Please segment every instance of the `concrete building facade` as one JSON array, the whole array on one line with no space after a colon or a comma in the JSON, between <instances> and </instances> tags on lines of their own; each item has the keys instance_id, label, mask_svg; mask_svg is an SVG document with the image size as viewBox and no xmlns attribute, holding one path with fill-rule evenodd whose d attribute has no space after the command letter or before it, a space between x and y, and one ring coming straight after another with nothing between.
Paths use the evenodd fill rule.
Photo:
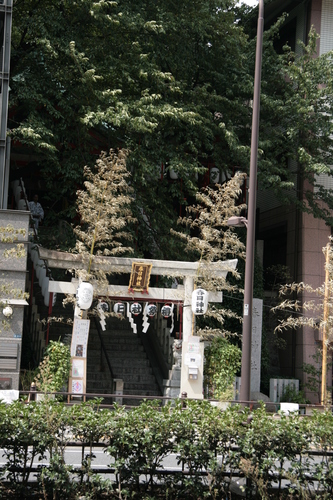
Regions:
<instances>
[{"instance_id":1,"label":"concrete building facade","mask_svg":"<svg viewBox=\"0 0 333 500\"><path fill-rule=\"evenodd\" d=\"M325 256L322 250L327 244L331 235L331 228L323 220L315 218L311 215L297 210L295 206L282 206L271 191L261 191L259 186L257 202L259 214L258 238L264 242L264 268L273 265L283 265L289 268L291 278L295 282L304 282L316 288L323 284L325 280ZM287 12L288 14L283 28L285 39L296 53L301 50L298 44L298 40L306 43L310 28L314 27L320 37L317 42L317 54L321 55L333 49L333 3L329 0L318 0L298 1L292 0L278 1L274 0L265 2L265 23L266 27L273 23L282 13ZM312 363L317 348L321 346L320 335L309 328L302 328L293 333L289 331L284 337L288 345L279 356L281 375L298 378L302 384L306 383L306 377L301 366L305 363ZM322 175L316 179L323 187L332 188L332 179ZM303 196L305 186L300 185L300 180L295 174L295 195ZM312 297L305 293L302 297L303 302ZM289 168L296 171L295 165L290 164ZM331 373L328 382L331 386Z\"/></svg>"}]
</instances>

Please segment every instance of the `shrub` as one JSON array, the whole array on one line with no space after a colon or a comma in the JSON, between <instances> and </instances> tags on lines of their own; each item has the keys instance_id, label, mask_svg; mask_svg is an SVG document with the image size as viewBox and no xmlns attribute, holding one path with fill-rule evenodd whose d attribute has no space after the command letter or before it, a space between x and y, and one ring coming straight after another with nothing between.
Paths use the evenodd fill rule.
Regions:
<instances>
[{"instance_id":1,"label":"shrub","mask_svg":"<svg viewBox=\"0 0 333 500\"><path fill-rule=\"evenodd\" d=\"M70 347L59 341L50 341L45 353L44 359L43 359L38 368L38 373L36 377L36 386L37 390L47 393L60 391L69 378L71 364Z\"/></svg>"},{"instance_id":2,"label":"shrub","mask_svg":"<svg viewBox=\"0 0 333 500\"><path fill-rule=\"evenodd\" d=\"M223 337L215 337L210 345L205 350L205 363L204 368L205 386L208 386L208 391L210 396L220 400L227 401L233 399L233 385L235 376L240 367L241 361L241 349L238 347L230 343L230 341Z\"/></svg>"},{"instance_id":3,"label":"shrub","mask_svg":"<svg viewBox=\"0 0 333 500\"><path fill-rule=\"evenodd\" d=\"M33 466L37 467L36 497L55 500L84 498L91 499L116 498L121 499L201 499L236 498L230 487L243 473L247 480L247 495L256 498L326 498L333 497L333 466L330 452L333 446L333 417L330 411L323 413L315 412L311 418L296 415L270 415L263 406L249 414L249 409L235 405L222 412L207 401L185 401L176 401L174 405L160 406L160 402L145 402L131 411L115 404L113 410L100 409L100 400L68 406L56 401L47 399L39 403L33 402L27 405L20 401L10 405L0 404L0 446L3 450L5 462L1 469L0 498L30 498L31 475ZM97 442L103 444L109 466L115 470L115 478L105 479L94 471L94 446ZM74 467L65 461L66 446L72 440L82 444L81 462ZM172 475L163 474L164 459L173 453L182 470ZM321 452L319 457L313 455L313 450Z\"/></svg>"}]
</instances>

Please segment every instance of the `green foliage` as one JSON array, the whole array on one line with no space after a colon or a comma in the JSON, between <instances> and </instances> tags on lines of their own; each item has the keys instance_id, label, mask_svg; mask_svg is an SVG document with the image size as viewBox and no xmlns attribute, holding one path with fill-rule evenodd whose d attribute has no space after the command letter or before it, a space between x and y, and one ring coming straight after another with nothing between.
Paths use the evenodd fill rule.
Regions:
<instances>
[{"instance_id":1,"label":"green foliage","mask_svg":"<svg viewBox=\"0 0 333 500\"><path fill-rule=\"evenodd\" d=\"M38 368L38 373L35 380L37 390L41 391L45 393L52 392L56 392L60 391L68 380L71 366L70 348L59 341L50 341L45 353L45 355Z\"/></svg>"},{"instance_id":2,"label":"green foliage","mask_svg":"<svg viewBox=\"0 0 333 500\"><path fill-rule=\"evenodd\" d=\"M253 31L256 21L250 9L238 7L235 0L185 0L180 5L163 0L155 4L146 0L121 2L85 0L74 2L70 0L21 0L14 5L11 55L10 130L14 150L33 156L47 190L47 218L52 222L65 218L70 222L75 216L75 192L83 183L83 165L92 168L100 151L123 148L128 149L128 169L133 173L132 184L135 194L134 214L138 221L136 250L138 254L158 258L181 260L184 249L169 235L178 217L192 201L210 165L216 165L224 175L233 173L235 169L247 172L249 163L255 45ZM277 54L274 45L283 22L283 17L277 24L265 30L261 94L260 149L258 175L261 189L272 189L283 203L294 202L302 209L330 221L331 193L317 183L317 173L331 175L332 123L328 110L332 108L332 68L330 54L314 58L316 35L311 31L308 45L297 48L297 56L287 48L284 55ZM305 197L295 198L295 177L298 173L301 180L316 184L318 190L305 189ZM175 182L168 179L171 169L179 176ZM329 205L325 210L322 200Z\"/></svg>"},{"instance_id":3,"label":"green foliage","mask_svg":"<svg viewBox=\"0 0 333 500\"><path fill-rule=\"evenodd\" d=\"M310 363L303 363L302 368L303 372L307 375L306 381L304 385L308 390L318 396L318 402L320 399L321 388L322 370L322 350L317 347L315 354L311 356L313 361ZM331 352L330 353L330 358L327 363L327 369L330 369L332 367ZM331 392L332 387L328 385L327 390Z\"/></svg>"},{"instance_id":4,"label":"green foliage","mask_svg":"<svg viewBox=\"0 0 333 500\"><path fill-rule=\"evenodd\" d=\"M290 462L287 467L290 474L299 466L299 456L305 453L309 445L310 440L307 434L306 420L297 415L291 417L281 414L279 421L266 414L263 406L253 412L251 424L251 430L245 434L242 443L242 449L241 468L247 477L256 485L258 493L258 498L270 498L269 493L272 487L273 483L278 483L278 490L282 495L282 479L287 462Z\"/></svg>"},{"instance_id":5,"label":"green foliage","mask_svg":"<svg viewBox=\"0 0 333 500\"><path fill-rule=\"evenodd\" d=\"M130 175L126 167L126 152L122 150L118 152L112 151L108 154L102 153L97 161L94 171L87 166L84 171L85 180L84 185L85 189L77 192L78 198L77 203L80 216L80 225L75 228L77 239L76 252L85 253L100 255L119 255L129 252L133 252L132 248L123 246L125 241L131 239L131 233L126 231L127 227L136 220L132 217L131 207L133 190L129 184Z\"/></svg>"},{"instance_id":6,"label":"green foliage","mask_svg":"<svg viewBox=\"0 0 333 500\"><path fill-rule=\"evenodd\" d=\"M131 230L134 220L131 209L133 190L129 183L130 175L126 168L126 151L122 150L118 152L112 151L107 154L102 152L94 170L86 166L84 173L85 177L84 190L78 191L78 197L77 204L80 217L80 225L75 227L74 232L77 238L75 251L84 257L87 267L78 271L79 279L88 281L95 278L107 286L107 273L103 270L101 265L94 265L94 256L116 256L133 253L133 248L129 245L133 237Z\"/></svg>"},{"instance_id":7,"label":"green foliage","mask_svg":"<svg viewBox=\"0 0 333 500\"><path fill-rule=\"evenodd\" d=\"M230 172L235 165L248 165L251 109L246 103L252 96L252 77L247 72L245 48L248 41L241 27L235 21L234 0L185 1L180 6L163 0L156 5L143 0L137 3L85 0L78 2L67 0L40 1L24 0L16 3L13 16L10 106L12 110L10 126L14 149L23 147L37 158L36 162L48 190L46 217L52 220L74 216L75 191L83 183L83 165L92 167L100 151L122 148L129 149L128 166L132 172L138 222L138 253L151 253L157 258L180 259L180 247L169 236L180 212L190 201L197 189L197 174L202 179L208 164L215 163L222 172ZM168 180L170 169L180 176L175 183ZM159 173L163 164L164 174Z\"/></svg>"},{"instance_id":8,"label":"green foliage","mask_svg":"<svg viewBox=\"0 0 333 500\"><path fill-rule=\"evenodd\" d=\"M261 94L261 117L259 140L260 157L258 173L261 189L268 189L275 193L284 204L293 203L301 210L310 213L331 223L332 190L324 188L321 184L322 174L332 177L330 165L332 161L332 125L331 116L332 102L333 72L330 52L320 56L316 51L316 43L318 36L312 28L308 36L308 45L298 42L295 52L285 45L283 54L279 55L275 52L274 43L278 36L278 31L284 20L282 17L276 25L265 32ZM296 196L295 188L301 192L304 196Z\"/></svg>"},{"instance_id":9,"label":"green foliage","mask_svg":"<svg viewBox=\"0 0 333 500\"><path fill-rule=\"evenodd\" d=\"M2 249L2 256L5 260L12 259L10 264L14 265L16 259L22 259L26 257L26 252L24 243L22 243L26 235L26 230L22 228L14 228L12 224L7 224L7 226L0 226L0 242ZM0 324L1 326L0 331L11 329L11 320L13 316L13 309L10 305L10 300L27 300L30 295L20 288L17 288L15 282L10 280L8 274L2 273L0 284L0 306L3 311L7 307L7 313L2 315Z\"/></svg>"},{"instance_id":10,"label":"green foliage","mask_svg":"<svg viewBox=\"0 0 333 500\"><path fill-rule=\"evenodd\" d=\"M20 389L24 391L29 391L31 386L31 383L35 380L37 373L37 369L21 369L20 372Z\"/></svg>"},{"instance_id":11,"label":"green foliage","mask_svg":"<svg viewBox=\"0 0 333 500\"><path fill-rule=\"evenodd\" d=\"M116 472L116 480L118 491L122 491L130 485L135 485L139 489L139 478L144 473L146 486L152 486L161 476L156 472L161 466L163 460L173 449L172 438L176 423L171 417L172 411L169 406L160 407L159 402L152 402L145 402L139 407L129 412L120 407L116 406L113 424L110 429L109 445L107 449L108 453L114 457L114 465Z\"/></svg>"},{"instance_id":12,"label":"green foliage","mask_svg":"<svg viewBox=\"0 0 333 500\"><path fill-rule=\"evenodd\" d=\"M208 392L209 396L220 400L229 400L233 399L233 385L235 377L241 365L241 349L238 347L232 344L225 337L215 337L205 350L204 381L205 387L208 387Z\"/></svg>"},{"instance_id":13,"label":"green foliage","mask_svg":"<svg viewBox=\"0 0 333 500\"><path fill-rule=\"evenodd\" d=\"M263 405L249 414L249 409L233 406L223 412L206 401L175 401L173 406L160 406L158 402L145 402L133 410L115 405L112 411L100 408L100 400L69 406L50 400L27 405L19 401L10 405L0 404L0 446L5 456L1 468L2 498L31 498L31 477L33 460L37 470L37 480L34 484L36 496L58 500L84 497L90 499L115 498L122 500L129 498L167 498L171 500L233 498L232 485L242 472L250 482L247 493L252 492L253 498L307 498L311 493L314 498L330 499L333 492L332 459L330 451L333 445L333 417L331 411L315 412L309 419L298 415L274 415L266 413ZM103 445L109 467L115 468L116 479L104 479L93 471L94 445L99 442ZM71 440L82 444L81 463L73 465L66 463L64 451ZM173 453L185 471L170 475L163 471L163 458ZM320 457L310 454L313 449L320 452ZM201 475L202 470L208 472L208 478ZM11 480L8 488L4 478ZM49 465L42 464L45 458Z\"/></svg>"},{"instance_id":14,"label":"green foliage","mask_svg":"<svg viewBox=\"0 0 333 500\"><path fill-rule=\"evenodd\" d=\"M311 402L305 397L304 391L300 390L296 390L294 386L292 385L287 385L284 389L282 395L280 399L281 402L290 402L302 404L307 404Z\"/></svg>"},{"instance_id":15,"label":"green foliage","mask_svg":"<svg viewBox=\"0 0 333 500\"><path fill-rule=\"evenodd\" d=\"M42 406L25 405L18 401L8 405L0 403L1 422L0 431L0 435L1 447L4 448L5 465L1 467L1 473L2 479L8 474L8 479L17 486L18 491L23 494L28 482L31 469L33 465L33 461L40 456L41 460L44 457L50 438L47 431L47 426L44 418ZM20 471L16 470L15 467L21 467Z\"/></svg>"}]
</instances>

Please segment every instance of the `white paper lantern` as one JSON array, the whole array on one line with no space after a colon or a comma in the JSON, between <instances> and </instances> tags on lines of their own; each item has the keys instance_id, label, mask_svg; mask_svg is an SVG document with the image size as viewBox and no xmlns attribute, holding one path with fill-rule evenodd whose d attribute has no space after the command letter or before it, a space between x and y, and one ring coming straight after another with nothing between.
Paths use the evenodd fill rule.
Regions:
<instances>
[{"instance_id":1,"label":"white paper lantern","mask_svg":"<svg viewBox=\"0 0 333 500\"><path fill-rule=\"evenodd\" d=\"M14 180L11 184L11 186L14 193L15 191L15 189L19 186L20 182L20 180Z\"/></svg>"},{"instance_id":2,"label":"white paper lantern","mask_svg":"<svg viewBox=\"0 0 333 500\"><path fill-rule=\"evenodd\" d=\"M154 317L157 313L157 308L156 304L150 304L152 303L145 305L145 313L150 317Z\"/></svg>"},{"instance_id":3,"label":"white paper lantern","mask_svg":"<svg viewBox=\"0 0 333 500\"><path fill-rule=\"evenodd\" d=\"M125 304L121 302L117 302L116 304L115 302L113 309L114 313L115 313L122 316L125 314Z\"/></svg>"},{"instance_id":4,"label":"white paper lantern","mask_svg":"<svg viewBox=\"0 0 333 500\"><path fill-rule=\"evenodd\" d=\"M140 303L136 302L135 302L130 305L130 312L135 316L139 315L142 311L142 307Z\"/></svg>"},{"instance_id":5,"label":"white paper lantern","mask_svg":"<svg viewBox=\"0 0 333 500\"><path fill-rule=\"evenodd\" d=\"M38 277L39 284L42 289L42 284L47 272L46 267L44 264L40 269Z\"/></svg>"},{"instance_id":6,"label":"white paper lantern","mask_svg":"<svg viewBox=\"0 0 333 500\"><path fill-rule=\"evenodd\" d=\"M13 312L13 308L12 310L11 306L7 305L3 310L3 315L8 318L12 316Z\"/></svg>"},{"instance_id":7,"label":"white paper lantern","mask_svg":"<svg viewBox=\"0 0 333 500\"><path fill-rule=\"evenodd\" d=\"M161 309L161 314L164 318L168 318L171 317L173 310L172 305L168 304L165 304Z\"/></svg>"},{"instance_id":8,"label":"white paper lantern","mask_svg":"<svg viewBox=\"0 0 333 500\"><path fill-rule=\"evenodd\" d=\"M194 290L192 294L192 312L196 315L202 315L206 313L208 306L208 292L201 288L197 288L199 289Z\"/></svg>"},{"instance_id":9,"label":"white paper lantern","mask_svg":"<svg viewBox=\"0 0 333 500\"><path fill-rule=\"evenodd\" d=\"M41 287L43 296L49 295L49 290L48 292L49 284L49 276L48 278L45 274L41 283Z\"/></svg>"},{"instance_id":10,"label":"white paper lantern","mask_svg":"<svg viewBox=\"0 0 333 500\"><path fill-rule=\"evenodd\" d=\"M23 210L23 211L27 210L27 207L25 199L19 199L18 203L17 204L17 209L19 210Z\"/></svg>"},{"instance_id":11,"label":"white paper lantern","mask_svg":"<svg viewBox=\"0 0 333 500\"><path fill-rule=\"evenodd\" d=\"M85 310L89 309L91 306L93 299L93 285L87 282L82 282L79 286L77 292L77 304L80 309Z\"/></svg>"},{"instance_id":12,"label":"white paper lantern","mask_svg":"<svg viewBox=\"0 0 333 500\"><path fill-rule=\"evenodd\" d=\"M16 203L19 203L17 202L21 199L21 195L22 189L20 185L16 187L14 193Z\"/></svg>"},{"instance_id":13,"label":"white paper lantern","mask_svg":"<svg viewBox=\"0 0 333 500\"><path fill-rule=\"evenodd\" d=\"M30 258L34 265L36 263L38 259L38 253L35 245L31 243L29 243L30 253Z\"/></svg>"},{"instance_id":14,"label":"white paper lantern","mask_svg":"<svg viewBox=\"0 0 333 500\"><path fill-rule=\"evenodd\" d=\"M35 266L36 274L38 281L42 270L45 265L43 260L39 259L38 260Z\"/></svg>"},{"instance_id":15,"label":"white paper lantern","mask_svg":"<svg viewBox=\"0 0 333 500\"><path fill-rule=\"evenodd\" d=\"M109 304L107 302L100 300L97 306L97 311L100 313L104 313L109 311Z\"/></svg>"}]
</instances>

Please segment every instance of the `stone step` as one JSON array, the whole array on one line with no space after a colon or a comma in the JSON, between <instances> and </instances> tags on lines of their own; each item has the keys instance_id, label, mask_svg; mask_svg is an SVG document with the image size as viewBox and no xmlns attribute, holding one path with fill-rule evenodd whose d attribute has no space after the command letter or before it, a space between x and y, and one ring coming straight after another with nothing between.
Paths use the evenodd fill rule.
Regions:
<instances>
[{"instance_id":1,"label":"stone step","mask_svg":"<svg viewBox=\"0 0 333 500\"><path fill-rule=\"evenodd\" d=\"M99 372L101 371L96 372L96 370L93 370L88 368L87 371L87 379L91 380L92 381L97 380L101 380L101 381L105 380L106 381L110 380L111 376L110 373L104 372Z\"/></svg>"},{"instance_id":2,"label":"stone step","mask_svg":"<svg viewBox=\"0 0 333 500\"><path fill-rule=\"evenodd\" d=\"M121 359L125 361L128 360L129 363L131 363L133 359L141 359L143 360L148 358L146 354L143 350L137 351L139 350L129 350L121 352L114 350L112 351L107 351L108 356L110 360L114 360ZM90 350L88 346L88 357L95 362L99 361L101 357L100 352L96 349Z\"/></svg>"},{"instance_id":3,"label":"stone step","mask_svg":"<svg viewBox=\"0 0 333 500\"><path fill-rule=\"evenodd\" d=\"M153 376L152 369L149 367L137 367L134 369L125 368L121 367L117 367L117 374L121 374L121 377L117 378L124 378L129 379L127 378L133 376L140 377L144 377ZM97 371L95 367L89 365L87 368L87 377L91 380L95 380L103 378L107 378L110 377L110 374L106 368L103 372Z\"/></svg>"},{"instance_id":4,"label":"stone step","mask_svg":"<svg viewBox=\"0 0 333 500\"><path fill-rule=\"evenodd\" d=\"M151 396L159 396L160 392L148 359L140 339L131 329L128 319L120 320L116 318L106 318L107 329L101 335L109 357L115 378L123 378L126 395ZM103 354L101 358L101 344L94 318L90 323L87 366L87 393L110 394L112 390L110 375ZM66 323L67 318L73 320L74 313L73 308L70 304L64 308L62 304L63 297L59 294L51 316L64 318L64 323L52 323L50 327L50 339L57 340L66 336L70 336L72 332L72 325ZM134 399L124 399L124 404L137 406L141 402L142 398ZM43 299L36 285L36 292L38 303L43 307ZM101 373L101 359L103 369Z\"/></svg>"},{"instance_id":5,"label":"stone step","mask_svg":"<svg viewBox=\"0 0 333 500\"><path fill-rule=\"evenodd\" d=\"M126 330L119 332L120 331L115 332L110 330L106 330L101 332L102 337L104 342L108 342L110 340L117 343L120 342L122 343L135 342L141 343L140 338L130 330L130 331ZM94 322L91 322L90 330L89 339L92 335L94 338L99 340L99 336Z\"/></svg>"},{"instance_id":6,"label":"stone step","mask_svg":"<svg viewBox=\"0 0 333 500\"><path fill-rule=\"evenodd\" d=\"M151 367L149 366L139 367L141 366L134 367L120 366L122 367L118 367L118 372L119 372L121 368L121 372L124 376L129 375L131 375L133 372L133 368L135 368L135 374L139 375L140 376L150 374L148 375L153 375L153 371Z\"/></svg>"},{"instance_id":7,"label":"stone step","mask_svg":"<svg viewBox=\"0 0 333 500\"><path fill-rule=\"evenodd\" d=\"M123 357L118 356L112 359L112 366L123 366L128 368L135 367L150 367L150 364L148 358L143 356L131 358Z\"/></svg>"},{"instance_id":8,"label":"stone step","mask_svg":"<svg viewBox=\"0 0 333 500\"><path fill-rule=\"evenodd\" d=\"M144 347L138 343L122 344L108 343L104 343L106 349L108 353L111 352L119 352L121 356L122 352L127 353L135 350L135 352L144 352ZM97 350L98 347L95 345L90 347L88 343L88 348L92 351Z\"/></svg>"},{"instance_id":9,"label":"stone step","mask_svg":"<svg viewBox=\"0 0 333 500\"><path fill-rule=\"evenodd\" d=\"M140 342L140 341L137 335L133 334L131 331L129 335L124 335L123 333L119 334L114 334L114 332L107 331L102 334L104 342L108 342L110 339L112 342L116 342L121 344L125 344L133 342ZM126 333L128 332L123 332Z\"/></svg>"},{"instance_id":10,"label":"stone step","mask_svg":"<svg viewBox=\"0 0 333 500\"><path fill-rule=\"evenodd\" d=\"M137 368L146 368L144 367L150 368L150 364L148 359L136 359L134 358L130 360L126 359L115 358L114 360L113 358L111 365L112 369L115 369L119 367L130 368L130 367Z\"/></svg>"},{"instance_id":11,"label":"stone step","mask_svg":"<svg viewBox=\"0 0 333 500\"><path fill-rule=\"evenodd\" d=\"M148 396L159 396L160 394L158 390L152 390L140 388L124 388L124 395L123 393L124 399L126 395L132 396L130 395L137 396L143 396L141 397Z\"/></svg>"},{"instance_id":12,"label":"stone step","mask_svg":"<svg viewBox=\"0 0 333 500\"><path fill-rule=\"evenodd\" d=\"M130 384L130 385L139 383L140 384L150 384L155 386L156 384L155 377L152 375L137 375L134 373L130 375L125 376L122 372L118 371L115 375L115 378L121 378L125 380L126 380L126 384Z\"/></svg>"},{"instance_id":13,"label":"stone step","mask_svg":"<svg viewBox=\"0 0 333 500\"><path fill-rule=\"evenodd\" d=\"M103 339L103 343L106 349L116 349L123 350L137 348L139 347L142 348L142 343L136 340L137 341L130 340L126 342L122 342L117 340L118 339L109 339L107 340ZM92 338L90 342L91 346L93 347L94 345L99 347L100 345L100 340L97 338Z\"/></svg>"},{"instance_id":14,"label":"stone step","mask_svg":"<svg viewBox=\"0 0 333 500\"><path fill-rule=\"evenodd\" d=\"M122 330L116 329L111 329L107 327L105 331L104 330L102 334L105 338L110 337L120 338L129 339L134 338L132 339L138 338L138 335L128 326L127 328Z\"/></svg>"},{"instance_id":15,"label":"stone step","mask_svg":"<svg viewBox=\"0 0 333 500\"><path fill-rule=\"evenodd\" d=\"M108 383L107 383L100 381L91 381L90 379L89 384L88 386L87 384L87 391L89 388L89 392L94 392L98 393L101 392L111 394L112 392L111 381Z\"/></svg>"}]
</instances>

